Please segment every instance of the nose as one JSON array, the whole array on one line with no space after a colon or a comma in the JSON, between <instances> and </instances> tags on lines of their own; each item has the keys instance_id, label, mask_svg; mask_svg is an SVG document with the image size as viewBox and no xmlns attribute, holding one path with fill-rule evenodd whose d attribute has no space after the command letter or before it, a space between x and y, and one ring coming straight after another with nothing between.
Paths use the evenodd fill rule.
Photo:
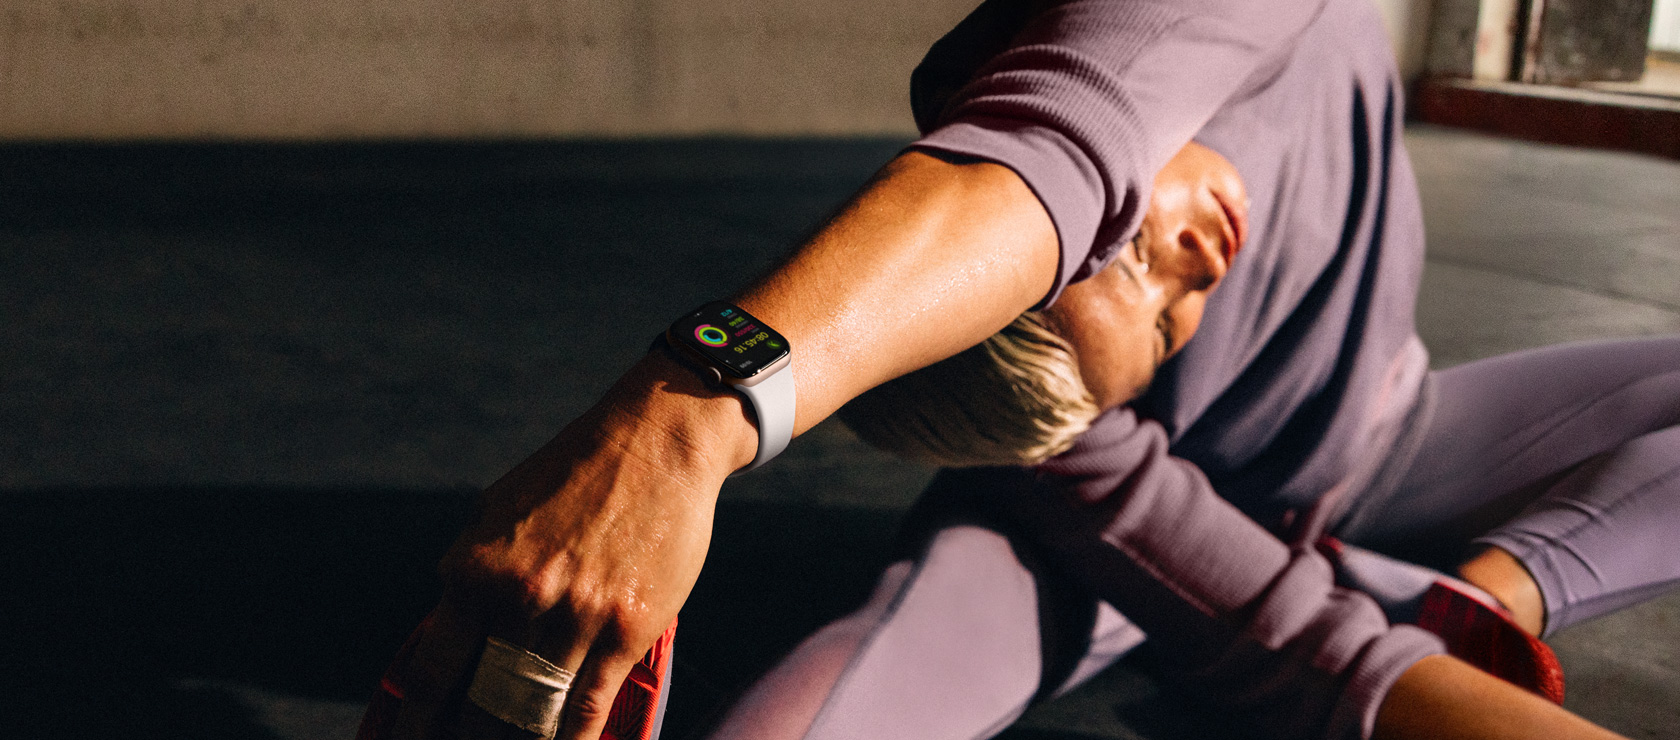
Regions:
<instances>
[{"instance_id":1,"label":"nose","mask_svg":"<svg viewBox=\"0 0 1680 740\"><path fill-rule=\"evenodd\" d=\"M1239 244L1233 228L1225 226L1225 221L1204 208L1197 208L1195 214L1181 220L1171 228L1169 237L1156 257L1156 264L1152 264L1150 272L1162 279L1178 283L1176 293L1210 290L1224 277Z\"/></svg>"}]
</instances>

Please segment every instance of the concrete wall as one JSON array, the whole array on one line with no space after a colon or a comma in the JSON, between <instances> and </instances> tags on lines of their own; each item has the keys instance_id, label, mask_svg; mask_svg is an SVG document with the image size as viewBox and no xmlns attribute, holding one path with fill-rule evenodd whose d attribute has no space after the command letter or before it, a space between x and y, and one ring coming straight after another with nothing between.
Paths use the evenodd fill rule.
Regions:
<instances>
[{"instance_id":1,"label":"concrete wall","mask_svg":"<svg viewBox=\"0 0 1680 740\"><path fill-rule=\"evenodd\" d=\"M1388 27L1392 47L1396 54L1401 73L1408 80L1415 78L1424 71L1430 38L1430 28L1437 0L1374 0Z\"/></svg>"},{"instance_id":2,"label":"concrete wall","mask_svg":"<svg viewBox=\"0 0 1680 740\"><path fill-rule=\"evenodd\" d=\"M902 132L908 128L906 76L929 44L967 12L973 0L855 3L820 0L274 0L62 0L0 0L0 135L9 138L231 137L260 138L698 134L712 132L757 134Z\"/></svg>"},{"instance_id":3,"label":"concrete wall","mask_svg":"<svg viewBox=\"0 0 1680 740\"><path fill-rule=\"evenodd\" d=\"M294 139L695 135L713 133L756 135L904 134L913 130L906 104L908 74L929 44L967 12L976 0L612 0L56 0L0 0L0 139ZM1418 68L1429 0L1378 0L1409 70Z\"/></svg>"}]
</instances>

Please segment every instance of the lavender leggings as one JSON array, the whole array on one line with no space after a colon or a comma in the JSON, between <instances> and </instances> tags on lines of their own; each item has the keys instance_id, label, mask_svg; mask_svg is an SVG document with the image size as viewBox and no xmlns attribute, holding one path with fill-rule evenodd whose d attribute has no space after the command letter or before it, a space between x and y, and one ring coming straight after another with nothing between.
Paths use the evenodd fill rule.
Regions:
<instances>
[{"instance_id":1,"label":"lavender leggings","mask_svg":"<svg viewBox=\"0 0 1680 740\"><path fill-rule=\"evenodd\" d=\"M1370 513L1336 532L1346 540L1446 567L1476 543L1496 545L1515 554L1536 576L1547 605L1547 632L1647 599L1680 583L1680 561L1672 542L1680 521L1680 336L1562 346L1492 358L1433 374L1436 409L1414 463ZM1105 603L1095 605L1009 527L985 510L952 516L949 505L922 506L921 536L916 554L885 569L873 596L861 609L819 630L752 687L724 718L712 737L737 739L984 738L1007 728L1035 699L1068 690L1144 641L1144 633Z\"/></svg>"},{"instance_id":2,"label":"lavender leggings","mask_svg":"<svg viewBox=\"0 0 1680 740\"><path fill-rule=\"evenodd\" d=\"M1680 530L1680 335L1658 338L1563 345L1490 358L1434 373L1435 409L1419 453L1393 496L1355 529L1338 532L1344 539L1439 567L1449 567L1465 554L1464 542L1495 545L1516 555L1536 578L1547 606L1546 633L1643 601L1680 584L1680 552L1675 547L1675 533Z\"/></svg>"}]
</instances>

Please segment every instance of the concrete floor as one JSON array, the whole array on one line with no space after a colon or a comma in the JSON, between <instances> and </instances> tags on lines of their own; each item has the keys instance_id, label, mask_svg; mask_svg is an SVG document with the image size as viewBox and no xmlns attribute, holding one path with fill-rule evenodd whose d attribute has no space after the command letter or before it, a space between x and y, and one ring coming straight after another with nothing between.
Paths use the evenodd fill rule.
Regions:
<instances>
[{"instance_id":1,"label":"concrete floor","mask_svg":"<svg viewBox=\"0 0 1680 740\"><path fill-rule=\"evenodd\" d=\"M348 738L379 669L436 593L430 566L466 518L471 496L583 408L676 312L739 285L812 228L901 143L893 141L694 141L585 144L70 147L0 147L0 563L0 724L6 736ZM1576 339L1680 331L1680 163L1504 141L1439 129L1413 128L1407 136L1422 182L1432 241L1418 321L1438 367L1522 347ZM798 439L781 461L726 487L710 562L684 615L669 736L679 737L808 629L849 606L866 590L896 519L931 472L874 454L833 423ZM1571 708L1636 738L1680 737L1680 594L1569 631L1553 640L1569 672ZM1016 739L1242 737L1125 663L1069 697L1031 711L1007 736ZM74 711L90 677L103 697L101 712Z\"/></svg>"}]
</instances>

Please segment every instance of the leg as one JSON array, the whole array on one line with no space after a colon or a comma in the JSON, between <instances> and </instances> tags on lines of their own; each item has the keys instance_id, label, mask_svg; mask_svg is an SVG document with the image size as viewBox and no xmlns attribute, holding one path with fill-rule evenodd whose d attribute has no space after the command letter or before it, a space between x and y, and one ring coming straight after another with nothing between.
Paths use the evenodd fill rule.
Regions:
<instances>
[{"instance_id":1,"label":"leg","mask_svg":"<svg viewBox=\"0 0 1680 740\"><path fill-rule=\"evenodd\" d=\"M1532 576L1544 605L1543 633L1549 635L1566 626L1645 601L1680 585L1680 557L1673 546L1676 527L1680 522L1680 425L1641 436L1574 469L1513 520L1475 541L1514 555Z\"/></svg>"},{"instance_id":2,"label":"leg","mask_svg":"<svg viewBox=\"0 0 1680 740\"><path fill-rule=\"evenodd\" d=\"M1019 716L1038 693L1043 662L1039 580L1017 557L1007 537L979 526L963 525L938 530L918 562L902 561L887 568L873 597L862 609L820 630L750 688L711 736L717 738L764 740L802 738L984 738L1001 731ZM1096 621L1101 632L1092 653L1076 667L1070 684L1089 675L1142 640L1142 633L1111 610Z\"/></svg>"},{"instance_id":3,"label":"leg","mask_svg":"<svg viewBox=\"0 0 1680 740\"><path fill-rule=\"evenodd\" d=\"M1436 412L1418 456L1394 496L1356 531L1339 532L1344 539L1439 567L1450 567L1475 537L1506 521L1482 543L1509 551L1526 571L1535 573L1547 613L1555 614L1547 630L1606 610L1581 606L1590 603L1616 608L1653 595L1680 576L1680 563L1661 542L1680 520L1680 480L1670 473L1680 468L1680 414L1680 336L1551 347L1479 361L1435 374ZM1467 563L1465 575L1496 592L1506 590L1481 578L1492 556Z\"/></svg>"}]
</instances>

